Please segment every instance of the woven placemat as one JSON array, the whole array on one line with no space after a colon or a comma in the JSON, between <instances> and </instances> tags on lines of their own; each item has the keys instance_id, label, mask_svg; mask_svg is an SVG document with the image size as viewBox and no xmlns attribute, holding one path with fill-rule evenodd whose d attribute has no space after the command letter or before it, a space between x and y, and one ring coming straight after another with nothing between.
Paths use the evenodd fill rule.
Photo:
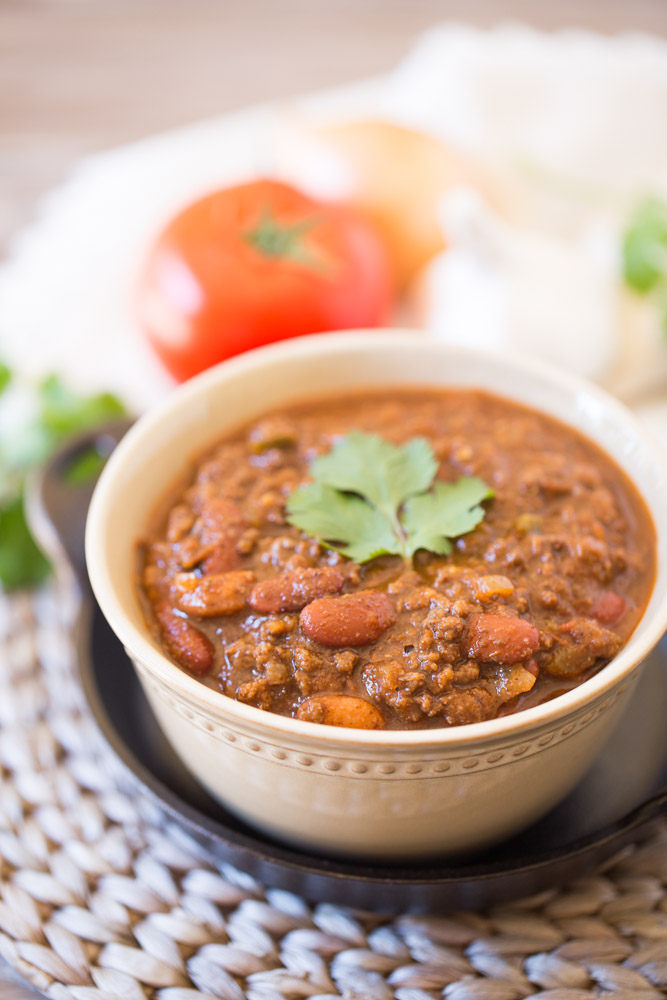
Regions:
<instances>
[{"instance_id":1,"label":"woven placemat","mask_svg":"<svg viewBox=\"0 0 667 1000\"><path fill-rule=\"evenodd\" d=\"M606 995L618 1000L646 1000L667 995L667 823L593 875L568 886L481 913L440 916L380 916L324 904L313 906L295 895L267 888L233 867L218 864L134 788L96 730L74 676L71 628L76 611L75 594L63 583L31 595L0 599L0 955L34 985L56 1000L200 1000L204 998L228 1000L391 1000L513 1000L538 995L548 1000L583 1000Z\"/></svg>"}]
</instances>

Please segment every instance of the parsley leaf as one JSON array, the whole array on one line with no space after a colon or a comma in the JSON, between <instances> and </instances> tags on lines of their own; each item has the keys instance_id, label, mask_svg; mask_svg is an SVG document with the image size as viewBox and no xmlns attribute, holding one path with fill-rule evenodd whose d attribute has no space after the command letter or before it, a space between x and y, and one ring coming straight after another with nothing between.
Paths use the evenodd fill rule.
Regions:
<instances>
[{"instance_id":1,"label":"parsley leaf","mask_svg":"<svg viewBox=\"0 0 667 1000\"><path fill-rule=\"evenodd\" d=\"M18 423L10 420L11 431L0 438L0 588L9 591L38 584L48 573L49 565L32 538L25 516L24 503L24 489L26 476L49 457L54 450L71 435L95 426L126 412L122 403L112 394L102 393L86 396L74 392L56 375L50 375L35 386L12 374L7 366L0 362L0 391L2 406L11 408L16 401L22 418ZM82 482L95 471L90 460L86 468L77 468L72 475L71 483ZM18 398L14 401L12 397L15 391Z\"/></svg>"},{"instance_id":2,"label":"parsley leaf","mask_svg":"<svg viewBox=\"0 0 667 1000\"><path fill-rule=\"evenodd\" d=\"M485 515L480 502L493 495L493 491L477 477L464 477L453 483L433 482L439 466L427 439L415 438L399 447L376 435L353 431L334 445L330 452L315 459L310 467L314 482L293 490L287 502L288 522L358 562L364 562L384 554L400 555L408 562L420 548L446 555L452 551L451 539L472 530Z\"/></svg>"}]
</instances>

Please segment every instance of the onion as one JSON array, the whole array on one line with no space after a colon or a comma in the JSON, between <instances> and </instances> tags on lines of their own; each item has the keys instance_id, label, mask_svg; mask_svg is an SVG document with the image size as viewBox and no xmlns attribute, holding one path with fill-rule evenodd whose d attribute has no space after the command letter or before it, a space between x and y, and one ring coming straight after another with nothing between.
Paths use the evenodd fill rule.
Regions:
<instances>
[{"instance_id":1,"label":"onion","mask_svg":"<svg viewBox=\"0 0 667 1000\"><path fill-rule=\"evenodd\" d=\"M431 136L386 120L362 120L321 127L311 127L299 120L285 120L278 139L279 168L292 183L319 198L345 201L362 210L372 219L387 245L399 287L405 288L417 272L446 245L436 210L443 195L453 187L472 186L493 203L497 201L492 184L477 165Z\"/></svg>"}]
</instances>

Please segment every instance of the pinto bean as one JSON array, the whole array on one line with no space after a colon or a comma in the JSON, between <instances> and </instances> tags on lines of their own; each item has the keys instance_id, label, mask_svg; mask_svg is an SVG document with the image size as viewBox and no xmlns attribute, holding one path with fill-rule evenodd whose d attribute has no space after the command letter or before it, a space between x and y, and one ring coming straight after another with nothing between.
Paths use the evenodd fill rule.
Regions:
<instances>
[{"instance_id":1,"label":"pinto bean","mask_svg":"<svg viewBox=\"0 0 667 1000\"><path fill-rule=\"evenodd\" d=\"M210 641L188 620L179 616L168 602L164 601L155 606L155 614L160 627L165 644L170 654L177 663L194 674L200 676L210 671L214 662L214 650Z\"/></svg>"},{"instance_id":2,"label":"pinto bean","mask_svg":"<svg viewBox=\"0 0 667 1000\"><path fill-rule=\"evenodd\" d=\"M384 719L379 709L371 703L361 698L344 695L324 695L308 698L298 706L296 715L298 719L327 725L361 729L379 729L384 728Z\"/></svg>"},{"instance_id":3,"label":"pinto bean","mask_svg":"<svg viewBox=\"0 0 667 1000\"><path fill-rule=\"evenodd\" d=\"M303 630L308 636L321 644L332 648L364 646L376 641L396 620L396 610L389 596L383 592L366 590L350 594L324 597L316 600L306 606L301 612L300 623Z\"/></svg>"},{"instance_id":4,"label":"pinto bean","mask_svg":"<svg viewBox=\"0 0 667 1000\"><path fill-rule=\"evenodd\" d=\"M258 612L271 614L279 612L300 610L313 601L326 595L339 592L345 583L344 578L338 569L331 567L319 567L317 568L298 568L288 573L255 584L249 596L249 604Z\"/></svg>"},{"instance_id":5,"label":"pinto bean","mask_svg":"<svg viewBox=\"0 0 667 1000\"><path fill-rule=\"evenodd\" d=\"M250 588L254 580L254 574L250 571L232 571L225 573L215 574L199 577L193 573L178 573L174 578L173 587L177 595L177 604L180 609L196 617L203 618L230 615L242 609L246 604Z\"/></svg>"},{"instance_id":6,"label":"pinto bean","mask_svg":"<svg viewBox=\"0 0 667 1000\"><path fill-rule=\"evenodd\" d=\"M467 656L473 659L505 665L513 664L530 658L538 648L540 640L538 628L524 619L500 615L482 613L469 617L463 639L463 647Z\"/></svg>"}]
</instances>

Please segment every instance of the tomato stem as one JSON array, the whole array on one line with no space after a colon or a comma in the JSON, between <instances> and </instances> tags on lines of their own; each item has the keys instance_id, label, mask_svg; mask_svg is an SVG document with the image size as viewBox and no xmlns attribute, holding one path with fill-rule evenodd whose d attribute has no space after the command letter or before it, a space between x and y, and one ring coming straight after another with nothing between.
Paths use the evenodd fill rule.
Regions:
<instances>
[{"instance_id":1,"label":"tomato stem","mask_svg":"<svg viewBox=\"0 0 667 1000\"><path fill-rule=\"evenodd\" d=\"M255 227L246 231L243 235L245 240L262 255L271 258L285 258L313 266L315 262L315 257L303 241L303 236L317 224L317 218L312 216L292 225L285 224L278 221L272 213L270 207L265 206Z\"/></svg>"}]
</instances>

